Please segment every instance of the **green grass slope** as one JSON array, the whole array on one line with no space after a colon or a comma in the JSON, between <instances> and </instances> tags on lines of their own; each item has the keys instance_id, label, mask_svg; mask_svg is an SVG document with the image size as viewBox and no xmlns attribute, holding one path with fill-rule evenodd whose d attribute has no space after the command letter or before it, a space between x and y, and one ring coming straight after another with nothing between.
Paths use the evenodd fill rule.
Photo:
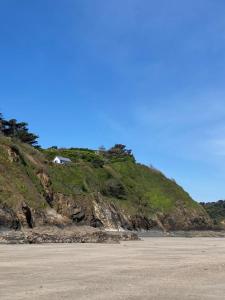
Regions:
<instances>
[{"instance_id":1,"label":"green grass slope","mask_svg":"<svg viewBox=\"0 0 225 300\"><path fill-rule=\"evenodd\" d=\"M68 149L48 149L39 151L27 145L18 142L9 138L0 137L0 207L7 207L11 208L15 211L20 211L21 203L24 202L34 211L40 214L49 208L49 203L46 199L46 194L57 195L62 195L66 199L73 199L74 203L79 199L79 204L89 206L96 195L100 195L106 205L111 205L127 216L132 219L132 216L140 216L149 219L155 219L160 218L160 222L164 222L167 227L189 228L191 224L196 225L206 226L210 225L210 220L207 214L199 204L192 200L188 193L183 190L177 183L167 178L159 171L136 163L132 157L118 157L108 158L94 150L74 148ZM65 156L71 159L73 163L66 165L57 165L52 163L53 158L57 155ZM44 175L48 180L44 183L40 179L40 174ZM54 201L53 206L59 213L58 206L54 206ZM186 222L187 224L181 225Z\"/></svg>"},{"instance_id":2,"label":"green grass slope","mask_svg":"<svg viewBox=\"0 0 225 300\"><path fill-rule=\"evenodd\" d=\"M166 212L172 211L180 200L185 207L199 208L199 205L178 185L173 181L168 179L160 172L156 170L134 162L128 159L120 161L120 159L106 162L101 168L94 165L97 160L102 160L104 159L93 151L89 150L78 150L74 149L70 150L58 150L52 149L43 151L50 161L57 155L68 157L74 162L71 165L61 166L53 164L49 167L49 173L53 183L54 191L66 194L74 194L100 192L114 201L125 207L130 211L138 209L144 210L150 214L157 211Z\"/></svg>"}]
</instances>

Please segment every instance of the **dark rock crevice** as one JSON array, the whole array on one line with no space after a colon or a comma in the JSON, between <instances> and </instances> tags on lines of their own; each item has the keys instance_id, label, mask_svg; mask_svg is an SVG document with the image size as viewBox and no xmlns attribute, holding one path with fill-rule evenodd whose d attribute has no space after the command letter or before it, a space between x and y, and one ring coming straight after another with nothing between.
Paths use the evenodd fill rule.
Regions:
<instances>
[{"instance_id":1,"label":"dark rock crevice","mask_svg":"<svg viewBox=\"0 0 225 300\"><path fill-rule=\"evenodd\" d=\"M27 224L29 228L33 228L34 226L34 222L31 210L28 205L24 202L22 204L22 210L24 215L26 219Z\"/></svg>"}]
</instances>

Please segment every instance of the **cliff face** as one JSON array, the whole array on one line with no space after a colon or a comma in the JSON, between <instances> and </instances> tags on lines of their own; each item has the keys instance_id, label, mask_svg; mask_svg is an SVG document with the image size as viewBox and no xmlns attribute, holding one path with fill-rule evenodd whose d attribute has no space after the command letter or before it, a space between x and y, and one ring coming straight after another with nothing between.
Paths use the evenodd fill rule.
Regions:
<instances>
[{"instance_id":1,"label":"cliff face","mask_svg":"<svg viewBox=\"0 0 225 300\"><path fill-rule=\"evenodd\" d=\"M211 220L202 206L192 200L190 196L179 186L175 182L168 179L157 170L135 163L131 158L122 158L104 159L100 153L85 149L53 149L39 151L31 147L4 137L0 137L0 228L5 227L18 229L22 226L30 228L43 225L57 225L61 226L74 224L79 225L89 225L93 227L103 227L109 229L145 229L160 228L164 230L193 229L206 229L212 226ZM55 165L51 161L56 154L71 158L72 163L68 165Z\"/></svg>"}]
</instances>

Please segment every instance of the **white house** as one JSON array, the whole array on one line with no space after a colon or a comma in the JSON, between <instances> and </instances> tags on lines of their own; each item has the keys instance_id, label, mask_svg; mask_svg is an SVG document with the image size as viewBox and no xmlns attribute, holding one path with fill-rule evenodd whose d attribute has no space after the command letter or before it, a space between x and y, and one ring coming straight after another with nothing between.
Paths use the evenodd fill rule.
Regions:
<instances>
[{"instance_id":1,"label":"white house","mask_svg":"<svg viewBox=\"0 0 225 300\"><path fill-rule=\"evenodd\" d=\"M68 158L63 157L59 156L56 156L53 161L53 163L60 164L67 164L73 162Z\"/></svg>"}]
</instances>

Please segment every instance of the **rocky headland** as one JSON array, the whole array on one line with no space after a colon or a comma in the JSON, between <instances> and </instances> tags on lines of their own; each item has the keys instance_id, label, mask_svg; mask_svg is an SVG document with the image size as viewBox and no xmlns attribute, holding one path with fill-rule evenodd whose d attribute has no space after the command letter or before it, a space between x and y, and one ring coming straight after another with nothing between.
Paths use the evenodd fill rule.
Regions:
<instances>
[{"instance_id":1,"label":"rocky headland","mask_svg":"<svg viewBox=\"0 0 225 300\"><path fill-rule=\"evenodd\" d=\"M131 152L122 145L116 145L108 150L96 150L73 148L67 149L54 147L47 149L37 149L18 140L0 135L0 219L1 241L12 241L13 234L6 230L12 230L15 234L15 240L26 243L51 242L84 242L88 241L103 242L137 238L132 232L128 234L125 232L158 230L164 232L183 230L187 231L194 230L207 230L213 228L213 222L204 208L192 199L188 193L173 180L169 179L158 170L152 167L148 167L136 162ZM70 164L56 164L51 161L58 155L69 158Z\"/></svg>"}]
</instances>

